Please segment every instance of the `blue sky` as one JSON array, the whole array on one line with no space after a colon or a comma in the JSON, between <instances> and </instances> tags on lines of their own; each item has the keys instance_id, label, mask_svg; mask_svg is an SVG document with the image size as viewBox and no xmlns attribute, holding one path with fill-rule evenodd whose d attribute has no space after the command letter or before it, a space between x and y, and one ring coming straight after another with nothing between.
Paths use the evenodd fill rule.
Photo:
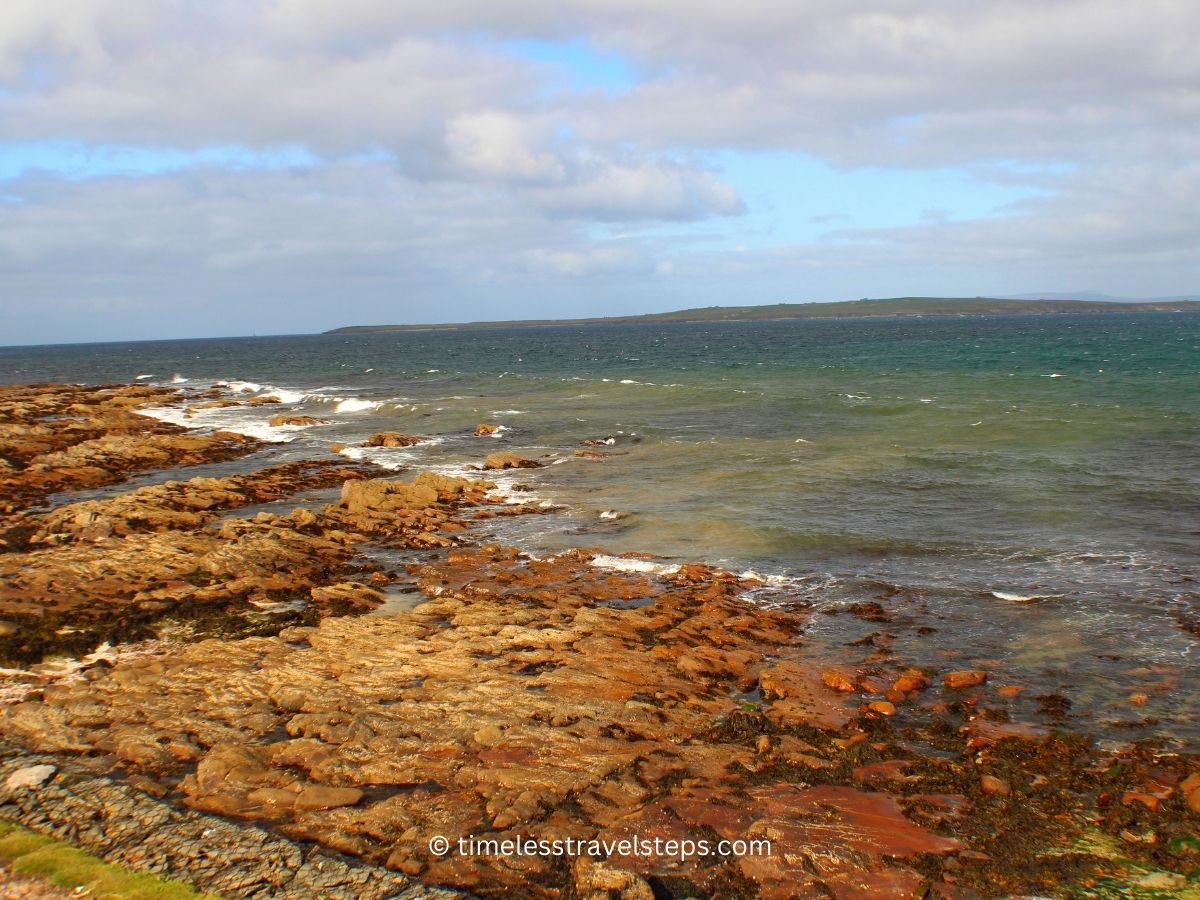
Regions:
<instances>
[{"instance_id":1,"label":"blue sky","mask_svg":"<svg viewBox=\"0 0 1200 900\"><path fill-rule=\"evenodd\" d=\"M166 6L142 0L81 0L66 10L19 3L0 12L0 343L169 337L320 330L347 323L623 314L700 305L843 299L865 296L1006 294L1095 290L1134 297L1197 293L1200 136L1179 124L1200 117L1200 65L1179 50L1181 36L1199 36L1200 14L1173 2L1153 3L1155 16L1098 0L969 9L946 2L847 3L834 9L758 0L734 7L662 4L463 4L403 10L381 0L355 0L337 10L310 0ZM1084 15L1089 29L1063 29Z\"/></svg>"}]
</instances>

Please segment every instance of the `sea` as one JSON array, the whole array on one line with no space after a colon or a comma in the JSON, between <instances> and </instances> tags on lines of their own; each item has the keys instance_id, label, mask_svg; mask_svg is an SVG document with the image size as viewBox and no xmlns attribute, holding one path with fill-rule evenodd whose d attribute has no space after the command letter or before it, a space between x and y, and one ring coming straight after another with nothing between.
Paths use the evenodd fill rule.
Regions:
<instances>
[{"instance_id":1,"label":"sea","mask_svg":"<svg viewBox=\"0 0 1200 900\"><path fill-rule=\"evenodd\" d=\"M270 442L263 451L234 462L139 477L134 485L191 475L231 474L299 458L329 458L331 444L358 444L374 431L395 430L432 439L405 449L349 447L342 455L373 460L402 479L424 468L457 475L492 451L509 450L548 465L489 476L511 501L537 504L546 514L492 520L488 536L540 556L575 547L602 548L610 565L660 570L695 561L762 578L746 602L814 610L801 641L833 660L872 639L899 659L947 668L983 668L1020 687L1030 716L1057 707L1058 725L1086 727L1110 742L1152 737L1173 748L1200 745L1200 314L1144 314L928 317L695 324L636 324L407 331L0 348L0 382L171 383L188 392L217 385L234 397L277 396L282 404L205 410L188 419L180 406L152 413L191 428L236 430ZM317 417L319 425L270 427L267 421L279 412ZM848 611L879 602L889 621L866 621ZM473 436L483 422L501 426L493 437ZM574 455L583 448L608 454L601 459Z\"/></svg>"}]
</instances>

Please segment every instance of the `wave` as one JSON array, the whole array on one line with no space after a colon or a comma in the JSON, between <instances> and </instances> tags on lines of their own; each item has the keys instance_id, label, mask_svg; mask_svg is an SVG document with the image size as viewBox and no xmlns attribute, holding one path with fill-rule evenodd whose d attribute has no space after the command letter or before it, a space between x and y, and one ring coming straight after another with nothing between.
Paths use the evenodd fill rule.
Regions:
<instances>
[{"instance_id":1,"label":"wave","mask_svg":"<svg viewBox=\"0 0 1200 900\"><path fill-rule=\"evenodd\" d=\"M680 565L659 563L644 559L621 557L602 554L594 557L590 562L593 567L623 572L666 575L675 573L680 569Z\"/></svg>"}]
</instances>

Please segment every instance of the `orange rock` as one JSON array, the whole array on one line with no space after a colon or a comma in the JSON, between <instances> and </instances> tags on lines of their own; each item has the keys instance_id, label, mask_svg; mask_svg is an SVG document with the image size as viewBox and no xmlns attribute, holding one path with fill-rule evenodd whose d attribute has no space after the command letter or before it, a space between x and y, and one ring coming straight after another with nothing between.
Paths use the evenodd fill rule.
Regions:
<instances>
[{"instance_id":1,"label":"orange rock","mask_svg":"<svg viewBox=\"0 0 1200 900\"><path fill-rule=\"evenodd\" d=\"M1122 797L1122 803L1127 806L1131 806L1135 803L1141 803L1152 812L1156 812L1159 808L1160 800L1151 794L1138 791L1125 791Z\"/></svg>"},{"instance_id":2,"label":"orange rock","mask_svg":"<svg viewBox=\"0 0 1200 900\"><path fill-rule=\"evenodd\" d=\"M984 794L1005 796L1011 794L1011 787L1009 783L1003 779L989 775L983 775L981 778L981 789Z\"/></svg>"},{"instance_id":3,"label":"orange rock","mask_svg":"<svg viewBox=\"0 0 1200 900\"><path fill-rule=\"evenodd\" d=\"M864 732L859 732L847 738L834 739L833 743L842 749L848 749L861 743L868 739L868 735Z\"/></svg>"},{"instance_id":4,"label":"orange rock","mask_svg":"<svg viewBox=\"0 0 1200 900\"><path fill-rule=\"evenodd\" d=\"M837 691L846 692L854 692L856 689L854 681L854 674L848 674L845 670L832 669L822 671L821 676L822 682L825 686Z\"/></svg>"},{"instance_id":5,"label":"orange rock","mask_svg":"<svg viewBox=\"0 0 1200 900\"><path fill-rule=\"evenodd\" d=\"M1184 797L1186 805L1191 812L1200 816L1200 789L1194 789Z\"/></svg>"},{"instance_id":6,"label":"orange rock","mask_svg":"<svg viewBox=\"0 0 1200 900\"><path fill-rule=\"evenodd\" d=\"M306 426L320 424L322 421L308 415L290 416L280 414L272 417L269 421L269 427L296 426Z\"/></svg>"},{"instance_id":7,"label":"orange rock","mask_svg":"<svg viewBox=\"0 0 1200 900\"><path fill-rule=\"evenodd\" d=\"M1128 701L1131 704L1137 706L1144 706L1148 701L1148 695L1144 693L1134 693L1129 696Z\"/></svg>"},{"instance_id":8,"label":"orange rock","mask_svg":"<svg viewBox=\"0 0 1200 900\"><path fill-rule=\"evenodd\" d=\"M888 717L895 715L896 709L892 703L885 701L874 701L868 705L868 709L880 715Z\"/></svg>"},{"instance_id":9,"label":"orange rock","mask_svg":"<svg viewBox=\"0 0 1200 900\"><path fill-rule=\"evenodd\" d=\"M490 423L481 423L474 429L474 436L479 437L492 435L498 432L500 426Z\"/></svg>"},{"instance_id":10,"label":"orange rock","mask_svg":"<svg viewBox=\"0 0 1200 900\"><path fill-rule=\"evenodd\" d=\"M1023 692L1024 688L1019 686L1006 685L999 688L998 693L1001 697L1008 698L1013 698L1019 695Z\"/></svg>"},{"instance_id":11,"label":"orange rock","mask_svg":"<svg viewBox=\"0 0 1200 900\"><path fill-rule=\"evenodd\" d=\"M909 669L896 678L892 685L892 690L904 694L916 691L921 691L927 686L928 681L924 674L919 670L915 669Z\"/></svg>"},{"instance_id":12,"label":"orange rock","mask_svg":"<svg viewBox=\"0 0 1200 900\"><path fill-rule=\"evenodd\" d=\"M980 671L954 671L946 674L943 679L945 686L951 689L960 690L979 686L985 683L988 677L986 672Z\"/></svg>"}]
</instances>

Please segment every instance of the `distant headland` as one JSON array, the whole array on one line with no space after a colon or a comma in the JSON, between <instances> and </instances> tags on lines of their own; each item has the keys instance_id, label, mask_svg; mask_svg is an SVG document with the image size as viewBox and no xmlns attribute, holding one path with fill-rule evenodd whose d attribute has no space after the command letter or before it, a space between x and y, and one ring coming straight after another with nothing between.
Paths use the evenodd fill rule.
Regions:
<instances>
[{"instance_id":1,"label":"distant headland","mask_svg":"<svg viewBox=\"0 0 1200 900\"><path fill-rule=\"evenodd\" d=\"M617 324L744 322L815 319L892 317L1010 315L1051 315L1092 313L1109 314L1143 312L1200 312L1200 300L1174 300L1130 302L1034 299L904 297L836 302L693 308L670 312L626 316L552 320L479 321L466 323L359 325L340 327L324 333L335 334L445 330L497 327L542 327Z\"/></svg>"}]
</instances>

